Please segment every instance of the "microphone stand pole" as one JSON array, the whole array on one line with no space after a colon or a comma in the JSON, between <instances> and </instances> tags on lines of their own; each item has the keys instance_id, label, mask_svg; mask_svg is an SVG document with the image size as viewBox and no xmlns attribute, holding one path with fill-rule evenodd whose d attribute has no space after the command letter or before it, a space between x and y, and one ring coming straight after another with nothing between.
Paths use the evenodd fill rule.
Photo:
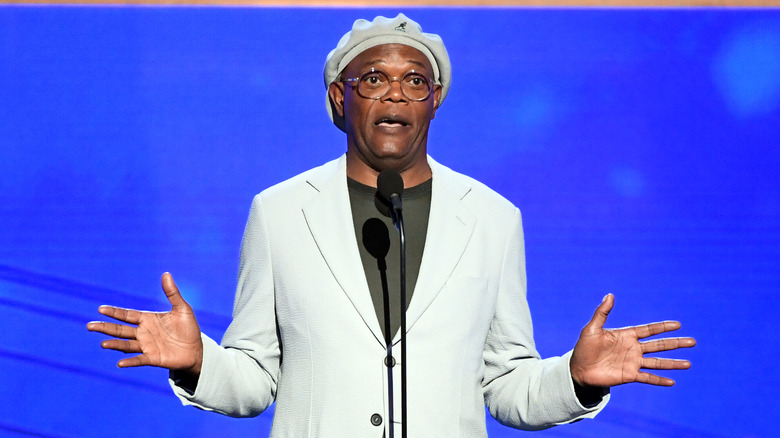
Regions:
<instances>
[{"instance_id":1,"label":"microphone stand pole","mask_svg":"<svg viewBox=\"0 0 780 438\"><path fill-rule=\"evenodd\" d=\"M401 311L401 327L400 325L401 336L400 340L401 346L401 410L402 432L402 438L407 438L407 364L406 333L407 329L406 324L406 312L407 308L406 289L406 253L405 230L401 206L400 198L396 193L391 197L393 204L393 218L400 237L400 289Z\"/></svg>"}]
</instances>

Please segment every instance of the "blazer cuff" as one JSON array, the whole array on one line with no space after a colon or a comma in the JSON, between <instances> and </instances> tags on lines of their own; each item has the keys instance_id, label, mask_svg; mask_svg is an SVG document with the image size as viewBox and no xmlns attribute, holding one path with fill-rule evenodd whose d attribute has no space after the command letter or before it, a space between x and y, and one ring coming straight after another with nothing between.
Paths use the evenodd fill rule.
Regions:
<instances>
[{"instance_id":1,"label":"blazer cuff","mask_svg":"<svg viewBox=\"0 0 780 438\"><path fill-rule=\"evenodd\" d=\"M209 392L209 384L213 384L214 379L213 376L215 372L213 362L214 356L220 352L216 351L221 348L217 343L206 335L201 332L201 337L203 344L203 362L201 368L201 373L194 390L186 382L179 379L175 372L169 373L169 383L175 395L179 398L183 405L192 405L205 410L213 410L200 403Z\"/></svg>"},{"instance_id":2,"label":"blazer cuff","mask_svg":"<svg viewBox=\"0 0 780 438\"><path fill-rule=\"evenodd\" d=\"M570 362L573 351L568 351L563 357L564 360L562 362L566 364L566 370L568 389L566 396L568 402L573 409L579 413L576 417L565 423L578 421L584 418L594 418L606 405L610 398L610 388L603 388L603 393L600 401L594 400L594 404L583 405L578 396L573 377L571 375L571 369Z\"/></svg>"}]
</instances>

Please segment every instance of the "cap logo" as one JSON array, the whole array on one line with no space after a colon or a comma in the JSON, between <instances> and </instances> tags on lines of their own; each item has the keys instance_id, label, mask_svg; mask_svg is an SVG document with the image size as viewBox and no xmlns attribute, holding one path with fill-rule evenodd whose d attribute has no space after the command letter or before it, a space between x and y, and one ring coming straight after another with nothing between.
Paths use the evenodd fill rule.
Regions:
<instances>
[{"instance_id":1,"label":"cap logo","mask_svg":"<svg viewBox=\"0 0 780 438\"><path fill-rule=\"evenodd\" d=\"M394 30L404 32L406 32L406 28L407 22L403 22L394 28Z\"/></svg>"}]
</instances>

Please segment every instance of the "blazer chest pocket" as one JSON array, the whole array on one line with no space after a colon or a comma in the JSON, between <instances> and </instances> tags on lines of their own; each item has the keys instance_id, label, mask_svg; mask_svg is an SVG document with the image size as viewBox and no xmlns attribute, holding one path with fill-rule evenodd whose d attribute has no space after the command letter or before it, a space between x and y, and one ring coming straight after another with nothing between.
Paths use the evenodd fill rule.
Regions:
<instances>
[{"instance_id":1,"label":"blazer chest pocket","mask_svg":"<svg viewBox=\"0 0 780 438\"><path fill-rule=\"evenodd\" d=\"M476 328L488 328L495 308L495 293L491 289L489 279L484 277L457 276L450 278L435 301L440 305L433 310L443 313L442 317L452 322L450 326L454 329L467 329L470 333Z\"/></svg>"}]
</instances>

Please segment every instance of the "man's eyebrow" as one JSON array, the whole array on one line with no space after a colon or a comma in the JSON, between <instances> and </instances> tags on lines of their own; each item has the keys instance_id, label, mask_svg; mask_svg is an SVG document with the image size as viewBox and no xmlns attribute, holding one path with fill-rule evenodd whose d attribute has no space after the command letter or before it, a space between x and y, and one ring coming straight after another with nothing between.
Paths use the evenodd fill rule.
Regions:
<instances>
[{"instance_id":1,"label":"man's eyebrow","mask_svg":"<svg viewBox=\"0 0 780 438\"><path fill-rule=\"evenodd\" d=\"M425 68L426 66L422 63L418 61L412 60L408 60L407 62L415 64L420 66L421 67Z\"/></svg>"},{"instance_id":2,"label":"man's eyebrow","mask_svg":"<svg viewBox=\"0 0 780 438\"><path fill-rule=\"evenodd\" d=\"M377 58L372 60L368 61L363 64L363 68L374 64L385 64L387 61L383 58ZM407 63L414 64L426 69L427 71L427 66L423 63L415 60L409 59L410 60L405 60Z\"/></svg>"}]
</instances>

